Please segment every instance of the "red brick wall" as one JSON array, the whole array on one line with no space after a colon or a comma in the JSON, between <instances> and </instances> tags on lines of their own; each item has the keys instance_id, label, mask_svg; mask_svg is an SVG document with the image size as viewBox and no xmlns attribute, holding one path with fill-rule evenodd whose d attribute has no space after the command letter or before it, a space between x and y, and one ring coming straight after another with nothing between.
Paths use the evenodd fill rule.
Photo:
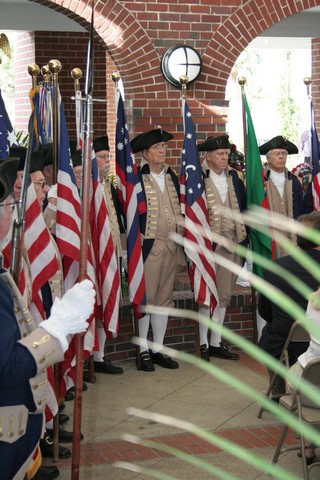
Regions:
<instances>
[{"instance_id":1,"label":"red brick wall","mask_svg":"<svg viewBox=\"0 0 320 480\"><path fill-rule=\"evenodd\" d=\"M124 79L126 98L130 102L131 134L151 128L159 124L176 135L168 153L170 162L175 164L180 155L182 131L180 92L163 79L160 69L161 58L167 48L178 43L186 43L198 49L202 57L203 71L199 78L188 90L189 106L192 112L198 139L203 139L209 134L225 131L226 116L228 104L225 99L225 90L228 77L236 59L247 45L259 34L281 20L302 10L320 5L320 0L278 0L274 2L265 2L265 0L249 0L245 2L241 0L200 0L196 2L189 0L169 0L137 2L128 0L117 1L107 0L96 3L95 22L96 30L106 45L107 50ZM39 3L54 8L87 26L91 16L90 3L86 0L35 0Z\"/></svg>"}]
</instances>

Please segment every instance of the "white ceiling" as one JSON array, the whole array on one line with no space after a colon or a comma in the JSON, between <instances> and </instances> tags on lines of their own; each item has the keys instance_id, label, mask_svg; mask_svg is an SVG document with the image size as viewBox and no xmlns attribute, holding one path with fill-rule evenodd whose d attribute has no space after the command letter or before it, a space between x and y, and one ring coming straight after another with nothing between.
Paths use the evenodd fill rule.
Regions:
<instances>
[{"instance_id":1,"label":"white ceiling","mask_svg":"<svg viewBox=\"0 0 320 480\"><path fill-rule=\"evenodd\" d=\"M84 31L83 27L79 26L76 22L70 19L66 16L49 8L33 2L32 0L0 0L0 30L25 30L64 31ZM310 38L320 38L320 7L315 7L290 17L272 27L266 31L259 37L252 42L250 46L256 48L307 48L310 43Z\"/></svg>"}]
</instances>

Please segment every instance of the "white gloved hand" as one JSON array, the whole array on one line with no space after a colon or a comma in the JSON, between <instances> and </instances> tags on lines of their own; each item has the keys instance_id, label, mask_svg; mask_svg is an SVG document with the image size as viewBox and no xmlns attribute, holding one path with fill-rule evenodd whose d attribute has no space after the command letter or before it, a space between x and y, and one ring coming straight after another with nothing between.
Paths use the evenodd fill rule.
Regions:
<instances>
[{"instance_id":1,"label":"white gloved hand","mask_svg":"<svg viewBox=\"0 0 320 480\"><path fill-rule=\"evenodd\" d=\"M128 264L127 251L123 251L122 254L121 259L121 263L122 267L126 273L127 271L128 273Z\"/></svg>"},{"instance_id":2,"label":"white gloved hand","mask_svg":"<svg viewBox=\"0 0 320 480\"><path fill-rule=\"evenodd\" d=\"M49 318L38 325L48 332L48 333L57 338L64 352L67 350L69 342L67 337L68 335L86 331L88 324L87 320L93 312L95 301L95 292L93 284L89 279L76 284L70 289L69 289L61 299L56 298L51 309L51 314Z\"/></svg>"},{"instance_id":3,"label":"white gloved hand","mask_svg":"<svg viewBox=\"0 0 320 480\"><path fill-rule=\"evenodd\" d=\"M47 194L47 198L50 199L50 198L57 199L57 184L55 184L51 186Z\"/></svg>"}]
</instances>

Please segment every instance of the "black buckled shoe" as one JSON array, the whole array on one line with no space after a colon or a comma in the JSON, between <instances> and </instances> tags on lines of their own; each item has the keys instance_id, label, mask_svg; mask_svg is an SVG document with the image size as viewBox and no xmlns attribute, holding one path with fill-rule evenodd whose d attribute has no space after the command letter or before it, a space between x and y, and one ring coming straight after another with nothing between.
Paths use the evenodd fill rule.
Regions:
<instances>
[{"instance_id":1,"label":"black buckled shoe","mask_svg":"<svg viewBox=\"0 0 320 480\"><path fill-rule=\"evenodd\" d=\"M72 443L73 441L73 433L72 431L70 432L66 430L60 424L59 427L59 443ZM48 432L51 437L53 437L53 430L49 429L47 429ZM83 435L81 432L80 437L80 439L83 440Z\"/></svg>"},{"instance_id":2,"label":"black buckled shoe","mask_svg":"<svg viewBox=\"0 0 320 480\"><path fill-rule=\"evenodd\" d=\"M36 474L33 478L32 480L50 480L54 479L58 477L60 473L57 467L55 466L40 466Z\"/></svg>"},{"instance_id":3,"label":"black buckled shoe","mask_svg":"<svg viewBox=\"0 0 320 480\"><path fill-rule=\"evenodd\" d=\"M53 458L54 450L53 444L53 440L49 433L45 432L43 437L40 441L40 448L42 456L42 457L47 458ZM71 453L70 449L63 447L59 445L59 459L66 459L71 457Z\"/></svg>"},{"instance_id":4,"label":"black buckled shoe","mask_svg":"<svg viewBox=\"0 0 320 480\"><path fill-rule=\"evenodd\" d=\"M172 360L169 356L165 355L160 352L155 353L151 352L150 353L151 361L155 364L156 364L164 368L173 369L175 369L179 368L179 363L174 360Z\"/></svg>"},{"instance_id":5,"label":"black buckled shoe","mask_svg":"<svg viewBox=\"0 0 320 480\"><path fill-rule=\"evenodd\" d=\"M148 351L144 351L140 353L140 361L141 365L140 369L144 371L151 372L155 371L155 368L151 360L150 355Z\"/></svg>"},{"instance_id":6,"label":"black buckled shoe","mask_svg":"<svg viewBox=\"0 0 320 480\"><path fill-rule=\"evenodd\" d=\"M210 345L209 348L209 352L210 356L229 360L238 360L240 359L239 355L233 352L230 352L228 346L224 344L221 342L219 347L214 347Z\"/></svg>"},{"instance_id":7,"label":"black buckled shoe","mask_svg":"<svg viewBox=\"0 0 320 480\"><path fill-rule=\"evenodd\" d=\"M62 425L63 425L69 421L70 419L69 415L62 413L57 414L59 415L59 424Z\"/></svg>"},{"instance_id":8,"label":"black buckled shoe","mask_svg":"<svg viewBox=\"0 0 320 480\"><path fill-rule=\"evenodd\" d=\"M99 373L110 374L123 374L123 369L120 367L113 365L109 360L105 360L102 362L94 362L94 366L95 372Z\"/></svg>"},{"instance_id":9,"label":"black buckled shoe","mask_svg":"<svg viewBox=\"0 0 320 480\"><path fill-rule=\"evenodd\" d=\"M83 381L82 389L83 391L87 391L88 387L86 383L84 382ZM68 391L69 392L75 393L75 386L71 387Z\"/></svg>"},{"instance_id":10,"label":"black buckled shoe","mask_svg":"<svg viewBox=\"0 0 320 480\"><path fill-rule=\"evenodd\" d=\"M200 349L201 359L206 360L204 361L210 362L210 354L209 349L206 344L202 344L204 345L200 345Z\"/></svg>"}]
</instances>

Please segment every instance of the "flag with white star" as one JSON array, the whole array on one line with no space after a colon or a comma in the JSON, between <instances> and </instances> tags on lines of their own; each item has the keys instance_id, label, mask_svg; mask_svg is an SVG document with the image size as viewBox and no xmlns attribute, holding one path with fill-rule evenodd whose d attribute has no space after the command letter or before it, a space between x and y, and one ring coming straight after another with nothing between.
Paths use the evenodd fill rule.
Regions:
<instances>
[{"instance_id":1,"label":"flag with white star","mask_svg":"<svg viewBox=\"0 0 320 480\"><path fill-rule=\"evenodd\" d=\"M209 219L202 172L196 140L195 131L190 111L187 102L183 98L184 132L184 138L182 154L180 181L180 195L182 210L185 216L185 251L191 263L190 270L189 268L191 286L194 292L195 300L200 304L210 306L211 315L217 305L218 297L216 285L215 265L213 259L209 253L213 251L212 241L205 233L210 231Z\"/></svg>"},{"instance_id":2,"label":"flag with white star","mask_svg":"<svg viewBox=\"0 0 320 480\"><path fill-rule=\"evenodd\" d=\"M139 214L145 213L146 209L146 205L144 195L131 149L123 102L121 94L119 94L117 113L116 140L116 171L118 192L124 218L127 238L128 280L129 298L137 315L141 316L139 312L138 307L146 304L144 271L140 233Z\"/></svg>"},{"instance_id":3,"label":"flag with white star","mask_svg":"<svg viewBox=\"0 0 320 480\"><path fill-rule=\"evenodd\" d=\"M18 145L13 129L11 122L8 115L2 95L0 89L0 159L4 159L9 157L9 147L13 145Z\"/></svg>"}]
</instances>

